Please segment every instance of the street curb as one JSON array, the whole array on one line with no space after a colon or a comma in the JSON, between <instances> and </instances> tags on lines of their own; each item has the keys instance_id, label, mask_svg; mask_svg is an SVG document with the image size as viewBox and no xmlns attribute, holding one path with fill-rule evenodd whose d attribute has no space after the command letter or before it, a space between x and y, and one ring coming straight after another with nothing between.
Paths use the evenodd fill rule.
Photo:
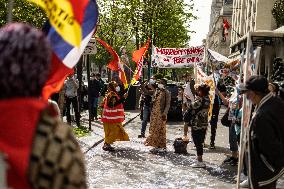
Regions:
<instances>
[{"instance_id":1,"label":"street curb","mask_svg":"<svg viewBox=\"0 0 284 189\"><path fill-rule=\"evenodd\" d=\"M96 142L83 153L86 154L92 149L97 146L104 141L104 138ZM123 127L125 127L127 125L139 116L140 116L141 113L140 113L134 117L130 119L125 123L124 122Z\"/></svg>"}]
</instances>

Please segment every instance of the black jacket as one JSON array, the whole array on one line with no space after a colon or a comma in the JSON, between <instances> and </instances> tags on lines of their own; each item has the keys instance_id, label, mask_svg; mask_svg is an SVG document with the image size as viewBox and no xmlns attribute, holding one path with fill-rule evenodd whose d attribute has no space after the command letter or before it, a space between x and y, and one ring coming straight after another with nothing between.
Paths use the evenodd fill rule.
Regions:
<instances>
[{"instance_id":1,"label":"black jacket","mask_svg":"<svg viewBox=\"0 0 284 189\"><path fill-rule=\"evenodd\" d=\"M256 109L252 119L250 128L249 133L249 163L250 161L249 176L250 180L254 188L267 185L275 181L279 178L284 174L284 103L279 98L275 97L271 94L267 94L261 101L259 105Z\"/></svg>"},{"instance_id":2,"label":"black jacket","mask_svg":"<svg viewBox=\"0 0 284 189\"><path fill-rule=\"evenodd\" d=\"M101 92L104 87L104 82L101 80L94 79L90 81L90 93L91 97L96 98L98 98L101 94Z\"/></svg>"}]
</instances>

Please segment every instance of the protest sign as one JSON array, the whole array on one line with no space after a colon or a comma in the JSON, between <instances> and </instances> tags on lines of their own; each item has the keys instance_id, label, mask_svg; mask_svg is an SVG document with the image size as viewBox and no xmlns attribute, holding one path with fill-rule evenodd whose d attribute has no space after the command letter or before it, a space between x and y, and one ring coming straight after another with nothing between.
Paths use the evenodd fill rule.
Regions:
<instances>
[{"instance_id":1,"label":"protest sign","mask_svg":"<svg viewBox=\"0 0 284 189\"><path fill-rule=\"evenodd\" d=\"M202 62L204 57L204 46L193 47L185 48L162 48L154 47L153 45L152 60L152 67L167 68L181 68L190 67L194 66L194 64Z\"/></svg>"}]
</instances>

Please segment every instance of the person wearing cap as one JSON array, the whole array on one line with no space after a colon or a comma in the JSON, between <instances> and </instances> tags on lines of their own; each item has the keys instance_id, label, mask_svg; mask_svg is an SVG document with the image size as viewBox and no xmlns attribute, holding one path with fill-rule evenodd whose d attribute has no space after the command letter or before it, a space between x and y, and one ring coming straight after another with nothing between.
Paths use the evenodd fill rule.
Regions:
<instances>
[{"instance_id":1,"label":"person wearing cap","mask_svg":"<svg viewBox=\"0 0 284 189\"><path fill-rule=\"evenodd\" d=\"M284 102L268 91L268 82L266 78L262 76L251 76L244 84L240 84L240 91L246 95L247 99L255 105L255 109L250 124L248 142L248 151L247 153L249 169L248 174L250 188L260 188L275 189L277 181L284 173L284 106Z\"/></svg>"},{"instance_id":2,"label":"person wearing cap","mask_svg":"<svg viewBox=\"0 0 284 189\"><path fill-rule=\"evenodd\" d=\"M44 34L36 29L26 24L18 23L13 23L0 28L0 86L1 90L0 97L0 181L0 188L27 189L33 189L40 188L44 189L57 188L79 188L83 189L87 188L86 181L86 175L83 155L70 127L61 121L55 108L41 98L42 89L48 77L51 60L51 47Z\"/></svg>"}]
</instances>

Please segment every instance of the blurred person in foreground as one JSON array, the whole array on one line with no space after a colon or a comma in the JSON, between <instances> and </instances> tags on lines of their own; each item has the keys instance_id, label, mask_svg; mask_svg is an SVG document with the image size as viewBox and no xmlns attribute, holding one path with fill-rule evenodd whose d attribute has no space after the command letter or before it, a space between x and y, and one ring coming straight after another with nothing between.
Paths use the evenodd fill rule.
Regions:
<instances>
[{"instance_id":1,"label":"blurred person in foreground","mask_svg":"<svg viewBox=\"0 0 284 189\"><path fill-rule=\"evenodd\" d=\"M3 163L3 156L7 169L4 175L1 179L8 182L6 188L21 189L31 189L40 188L44 189L75 188L87 188L86 183L86 178L83 155L73 134L69 127L61 121L55 109L46 102L41 99L41 93L48 76L51 59L51 48L44 34L28 25L19 23L15 23L4 26L0 30L0 86L1 90L0 97L0 164Z\"/></svg>"},{"instance_id":2,"label":"blurred person in foreground","mask_svg":"<svg viewBox=\"0 0 284 189\"><path fill-rule=\"evenodd\" d=\"M125 119L124 110L123 104L128 95L126 92L123 96L120 96L119 94L121 90L120 86L114 81L113 81L108 84L108 86L107 93L103 101L102 108L103 108L101 121L103 122L104 131L105 135L105 141L103 146L103 150L108 151L114 151L115 149L110 145L112 144L116 141L129 141L129 137L127 133L125 131L122 124Z\"/></svg>"},{"instance_id":3,"label":"blurred person in foreground","mask_svg":"<svg viewBox=\"0 0 284 189\"><path fill-rule=\"evenodd\" d=\"M247 153L249 169L248 174L250 188L271 189L275 189L277 181L284 173L284 104L281 100L268 90L268 82L266 78L262 76L251 76L245 83L240 85L240 89L246 96L248 100L252 102L252 104L256 106L250 124L248 143L248 151Z\"/></svg>"}]
</instances>

